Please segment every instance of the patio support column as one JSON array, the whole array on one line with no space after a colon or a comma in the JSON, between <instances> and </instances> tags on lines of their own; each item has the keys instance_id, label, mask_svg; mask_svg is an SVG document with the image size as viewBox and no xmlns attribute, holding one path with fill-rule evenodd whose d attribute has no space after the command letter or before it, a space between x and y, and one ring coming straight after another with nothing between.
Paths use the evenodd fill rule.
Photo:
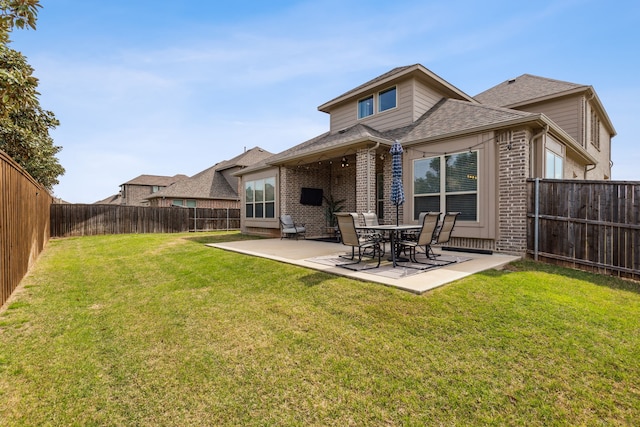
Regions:
<instances>
[{"instance_id":1,"label":"patio support column","mask_svg":"<svg viewBox=\"0 0 640 427\"><path fill-rule=\"evenodd\" d=\"M376 212L376 155L375 150L359 149L356 153L356 206L357 212Z\"/></svg>"}]
</instances>

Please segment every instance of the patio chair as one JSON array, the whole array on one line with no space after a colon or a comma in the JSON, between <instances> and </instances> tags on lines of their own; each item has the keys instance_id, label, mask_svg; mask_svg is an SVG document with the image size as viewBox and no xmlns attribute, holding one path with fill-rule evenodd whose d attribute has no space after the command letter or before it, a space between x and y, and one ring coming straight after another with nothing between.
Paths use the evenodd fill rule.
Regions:
<instances>
[{"instance_id":1,"label":"patio chair","mask_svg":"<svg viewBox=\"0 0 640 427\"><path fill-rule=\"evenodd\" d=\"M440 245L449 242L458 216L461 212L449 212L445 214L442 223L442 225L436 229L432 243ZM435 259L438 255L434 254L433 249L429 246L428 258Z\"/></svg>"},{"instance_id":2,"label":"patio chair","mask_svg":"<svg viewBox=\"0 0 640 427\"><path fill-rule=\"evenodd\" d=\"M361 270L380 267L382 253L381 248L380 241L373 236L365 234L359 235L356 229L356 224L357 214L353 213L335 213L338 222L338 226L340 233L340 237L343 244L352 248L351 260L355 260L355 248L358 248L358 257L357 261L351 263L338 265L341 267L357 270ZM363 257L367 251L371 251L369 255L373 258L377 257L377 265L358 269L350 267L361 262Z\"/></svg>"},{"instance_id":3,"label":"patio chair","mask_svg":"<svg viewBox=\"0 0 640 427\"><path fill-rule=\"evenodd\" d=\"M305 238L306 229L304 224L296 224L292 219L291 215L285 214L280 216L281 232L281 239L285 237L296 238L296 241L300 235Z\"/></svg>"},{"instance_id":4,"label":"patio chair","mask_svg":"<svg viewBox=\"0 0 640 427\"><path fill-rule=\"evenodd\" d=\"M406 231L402 233L401 239L406 240L417 240L418 237L420 233L420 230L414 231L416 230L409 230L411 231ZM418 224L422 225L424 221L424 217L431 212L424 212L424 211L419 214ZM430 213L435 213L439 214L439 212L432 212Z\"/></svg>"},{"instance_id":5,"label":"patio chair","mask_svg":"<svg viewBox=\"0 0 640 427\"><path fill-rule=\"evenodd\" d=\"M427 212L422 218L421 228L416 239L401 239L397 244L399 249L404 249L409 251L409 258L412 263L421 264L434 264L421 262L416 259L416 249L419 247L424 247L424 251L429 259L430 246L434 238L439 219L441 214L437 212Z\"/></svg>"},{"instance_id":6,"label":"patio chair","mask_svg":"<svg viewBox=\"0 0 640 427\"><path fill-rule=\"evenodd\" d=\"M379 223L377 214L372 212L361 213L363 219L364 225L367 226L376 226L380 225ZM377 238L382 244L382 257L385 253L385 248L384 244L390 240L383 234L379 231L371 230L366 230L365 233L369 234Z\"/></svg>"}]
</instances>

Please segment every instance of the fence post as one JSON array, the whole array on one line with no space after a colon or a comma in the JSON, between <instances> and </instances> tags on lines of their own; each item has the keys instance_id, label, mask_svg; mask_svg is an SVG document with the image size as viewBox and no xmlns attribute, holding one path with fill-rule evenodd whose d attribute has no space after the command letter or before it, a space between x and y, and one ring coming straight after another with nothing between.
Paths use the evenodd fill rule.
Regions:
<instances>
[{"instance_id":1,"label":"fence post","mask_svg":"<svg viewBox=\"0 0 640 427\"><path fill-rule=\"evenodd\" d=\"M229 231L229 209L227 206L226 211L226 231Z\"/></svg>"},{"instance_id":2,"label":"fence post","mask_svg":"<svg viewBox=\"0 0 640 427\"><path fill-rule=\"evenodd\" d=\"M535 209L534 218L534 260L538 262L538 248L539 242L538 244L539 236L539 193L540 189L539 186L540 182L540 178L535 178L535 204L534 211Z\"/></svg>"}]
</instances>

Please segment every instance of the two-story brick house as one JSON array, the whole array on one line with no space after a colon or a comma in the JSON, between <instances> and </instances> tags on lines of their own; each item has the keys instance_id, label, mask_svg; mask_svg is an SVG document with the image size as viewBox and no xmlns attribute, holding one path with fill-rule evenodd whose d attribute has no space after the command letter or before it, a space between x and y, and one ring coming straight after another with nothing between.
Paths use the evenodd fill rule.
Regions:
<instances>
[{"instance_id":1,"label":"two-story brick house","mask_svg":"<svg viewBox=\"0 0 640 427\"><path fill-rule=\"evenodd\" d=\"M452 242L456 246L523 254L526 249L526 179L537 177L592 179L607 179L611 176L610 149L615 130L592 87L525 75L503 83L473 98L421 65L417 64L394 69L323 104L317 109L330 115L330 130L324 134L270 157L261 164L241 170L243 210L242 229L249 234L278 235L280 214L287 213L307 225L307 235L323 235L325 228L324 207L300 203L304 187L344 200L347 212L376 212L386 223L395 220L395 208L389 201L391 174L390 146L396 139L404 146L403 165L406 202L401 208L401 223L415 223L420 211L461 211Z\"/></svg>"},{"instance_id":2,"label":"two-story brick house","mask_svg":"<svg viewBox=\"0 0 640 427\"><path fill-rule=\"evenodd\" d=\"M143 174L120 185L120 191L118 195L96 203L101 204L119 204L131 206L148 206L149 204L147 197L175 183L188 178L186 175L179 174L172 176L163 176Z\"/></svg>"},{"instance_id":3,"label":"two-story brick house","mask_svg":"<svg viewBox=\"0 0 640 427\"><path fill-rule=\"evenodd\" d=\"M236 209L240 207L239 188L239 178L234 174L246 167L256 164L273 155L273 154L259 147L254 147L240 154L229 160L222 161L188 178L181 180L146 197L147 202L154 207L161 207L176 206L206 208Z\"/></svg>"}]
</instances>

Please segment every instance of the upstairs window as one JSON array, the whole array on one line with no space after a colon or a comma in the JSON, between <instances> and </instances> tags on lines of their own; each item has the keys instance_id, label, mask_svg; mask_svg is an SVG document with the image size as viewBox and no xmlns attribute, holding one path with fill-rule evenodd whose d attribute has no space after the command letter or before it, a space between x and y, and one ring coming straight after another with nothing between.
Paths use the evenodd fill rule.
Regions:
<instances>
[{"instance_id":1,"label":"upstairs window","mask_svg":"<svg viewBox=\"0 0 640 427\"><path fill-rule=\"evenodd\" d=\"M373 96L369 96L369 97L362 99L358 101L358 119L362 119L362 118L370 116L374 114L374 105L373 107L374 101Z\"/></svg>"},{"instance_id":2,"label":"upstairs window","mask_svg":"<svg viewBox=\"0 0 640 427\"><path fill-rule=\"evenodd\" d=\"M379 105L378 110L380 112L395 108L397 106L396 87L394 87L387 89L383 91L379 92L378 99L379 100L378 105Z\"/></svg>"}]
</instances>

